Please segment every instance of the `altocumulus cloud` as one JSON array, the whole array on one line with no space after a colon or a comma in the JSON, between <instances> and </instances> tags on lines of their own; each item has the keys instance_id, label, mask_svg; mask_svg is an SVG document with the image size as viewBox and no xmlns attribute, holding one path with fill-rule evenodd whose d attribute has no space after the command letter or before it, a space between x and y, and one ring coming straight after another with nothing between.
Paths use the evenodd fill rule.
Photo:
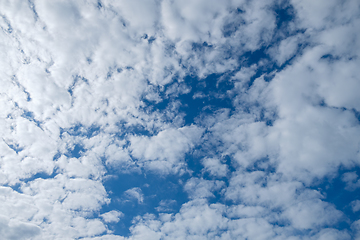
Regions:
<instances>
[{"instance_id":1,"label":"altocumulus cloud","mask_svg":"<svg viewBox=\"0 0 360 240\"><path fill-rule=\"evenodd\" d=\"M3 239L84 239L120 240L151 239L359 239L360 235L360 93L360 2L356 0L255 0L191 1L149 0L120 1L110 0L28 0L1 0L0 8L0 234Z\"/></svg>"}]
</instances>

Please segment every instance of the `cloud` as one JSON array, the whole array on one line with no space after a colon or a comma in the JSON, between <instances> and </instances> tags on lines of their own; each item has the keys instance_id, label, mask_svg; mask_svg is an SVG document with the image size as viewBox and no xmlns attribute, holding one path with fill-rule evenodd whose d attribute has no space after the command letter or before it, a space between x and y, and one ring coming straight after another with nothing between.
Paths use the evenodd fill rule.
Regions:
<instances>
[{"instance_id":1,"label":"cloud","mask_svg":"<svg viewBox=\"0 0 360 240\"><path fill-rule=\"evenodd\" d=\"M351 239L351 237L347 232L341 231L334 229L324 229L314 236L313 237L312 239L331 239L335 240L346 239Z\"/></svg>"},{"instance_id":2,"label":"cloud","mask_svg":"<svg viewBox=\"0 0 360 240\"><path fill-rule=\"evenodd\" d=\"M108 223L111 222L115 222L115 223L120 221L120 219L124 214L122 212L114 210L111 210L111 211L104 213L100 215L103 219L104 221Z\"/></svg>"},{"instance_id":3,"label":"cloud","mask_svg":"<svg viewBox=\"0 0 360 240\"><path fill-rule=\"evenodd\" d=\"M210 158L206 158L202 160L202 164L204 165L204 171L209 172L209 174L214 176L217 177L224 177L227 175L228 169L227 165L222 163L221 163L219 159Z\"/></svg>"},{"instance_id":4,"label":"cloud","mask_svg":"<svg viewBox=\"0 0 360 240\"><path fill-rule=\"evenodd\" d=\"M305 178L306 172L300 173L299 170L303 169L309 173L311 177L322 177L327 174L336 171L337 167L341 164L348 166L359 157L357 152L358 146L358 138L352 134L359 131L358 121L350 109L355 106L342 106L346 108L345 110L338 109L339 106L333 107L327 105L328 99L320 90L323 86L328 84L332 77L327 78L323 71L323 67L328 68L320 59L322 54L320 49L306 52L299 61L277 75L270 85L272 92L272 99L276 102L279 118L274 124L269 135L272 138L278 135L280 159L279 169L285 174L291 173L293 177L304 173L303 178ZM324 101L326 105L322 107L320 103ZM309 62L313 63L310 68ZM351 68L356 72L355 68Z\"/></svg>"},{"instance_id":5,"label":"cloud","mask_svg":"<svg viewBox=\"0 0 360 240\"><path fill-rule=\"evenodd\" d=\"M215 197L215 196L212 192L220 190L224 185L224 182L220 181L211 181L202 179L194 178L190 178L192 179L188 180L184 187L184 190L188 193L190 198L193 199L202 198Z\"/></svg>"},{"instance_id":6,"label":"cloud","mask_svg":"<svg viewBox=\"0 0 360 240\"><path fill-rule=\"evenodd\" d=\"M276 1L251 1L237 0L215 1L130 1L94 0L19 1L15 0L0 3L0 132L0 233L4 239L76 239L187 239L350 239L359 235L359 219L353 219L346 224L346 211L328 198L321 184L330 183L337 177L347 186L340 191L358 191L359 183L358 175L360 136L359 114L360 110L359 84L359 2L355 0L310 1L306 0ZM161 198L153 193L157 187L146 174L178 184L179 193ZM133 183L121 183L121 192L109 192L109 176L127 173L138 180ZM121 209L114 200L121 197L127 201L135 201L142 206L137 209ZM352 199L342 205L350 206L355 214L359 209L358 199ZM128 237L117 236L121 228L129 228ZM150 187L142 190L138 187L148 183ZM348 229L336 229L345 222Z\"/></svg>"},{"instance_id":7,"label":"cloud","mask_svg":"<svg viewBox=\"0 0 360 240\"><path fill-rule=\"evenodd\" d=\"M90 240L88 239L95 240L122 240L127 239L121 236L109 234L106 235L100 236L100 237L84 238L85 239Z\"/></svg>"},{"instance_id":8,"label":"cloud","mask_svg":"<svg viewBox=\"0 0 360 240\"><path fill-rule=\"evenodd\" d=\"M246 237L250 239L266 239L278 237L280 239L302 239L301 234L296 238L295 230L290 226L275 226L265 218L259 217L236 217L232 214L230 218L223 216L234 211L221 204L208 204L204 199L191 201L183 205L179 213L173 215L169 214L165 214L158 218L152 215L147 215L142 218L138 218L131 230L133 236L129 239L138 239L146 235L151 239L160 239L165 236L170 239L186 238L209 239L232 239L242 237ZM334 239L349 239L349 234L345 231L341 231L329 228L313 232L310 239L325 238L330 236Z\"/></svg>"},{"instance_id":9,"label":"cloud","mask_svg":"<svg viewBox=\"0 0 360 240\"><path fill-rule=\"evenodd\" d=\"M145 236L145 234L150 238L158 239L166 234L170 239L183 238L187 235L190 237L205 238L206 236L210 237L215 235L217 229L221 229L223 226L223 219L219 213L216 206L212 206L210 207L202 204L203 200L195 200L183 205L182 210L174 216L164 215L163 218L164 222L156 219L150 215L140 219L137 222L131 230L132 234L134 235L134 239L140 238Z\"/></svg>"},{"instance_id":10,"label":"cloud","mask_svg":"<svg viewBox=\"0 0 360 240\"><path fill-rule=\"evenodd\" d=\"M269 53L273 59L275 59L277 64L280 66L282 65L288 60L295 56L299 47L300 42L302 42L302 39L300 39L304 37L300 35L297 35L286 38L280 42L278 46L269 49Z\"/></svg>"},{"instance_id":11,"label":"cloud","mask_svg":"<svg viewBox=\"0 0 360 240\"><path fill-rule=\"evenodd\" d=\"M333 27L333 25L338 24L343 24L356 15L355 13L359 3L355 1L347 1L342 4L338 0L313 2L306 0L295 0L291 2L294 7L298 17L298 22L301 27L309 28L310 29L319 30ZM336 8L340 4L341 8Z\"/></svg>"},{"instance_id":12,"label":"cloud","mask_svg":"<svg viewBox=\"0 0 360 240\"><path fill-rule=\"evenodd\" d=\"M144 196L141 189L137 187L133 188L132 188L125 191L124 193L127 198L131 200L132 199L133 199L137 200L138 204L142 204L144 200Z\"/></svg>"},{"instance_id":13,"label":"cloud","mask_svg":"<svg viewBox=\"0 0 360 240\"><path fill-rule=\"evenodd\" d=\"M154 208L159 212L172 212L173 210L174 205L176 204L176 200L170 200L166 199L168 200L161 200L158 207Z\"/></svg>"},{"instance_id":14,"label":"cloud","mask_svg":"<svg viewBox=\"0 0 360 240\"><path fill-rule=\"evenodd\" d=\"M345 172L342 177L342 181L346 183L346 189L352 191L353 191L360 187L360 181L358 179L358 174L357 176L356 172Z\"/></svg>"},{"instance_id":15,"label":"cloud","mask_svg":"<svg viewBox=\"0 0 360 240\"><path fill-rule=\"evenodd\" d=\"M300 229L311 229L327 225L328 226L334 225L337 221L338 222L342 215L342 213L329 204L320 200L312 200L308 201L301 202L296 205L286 209L284 215L288 217L288 218L292 223L292 227Z\"/></svg>"},{"instance_id":16,"label":"cloud","mask_svg":"<svg viewBox=\"0 0 360 240\"><path fill-rule=\"evenodd\" d=\"M4 216L0 216L0 232L3 238L8 239L26 239L33 238L40 234L41 230L40 229L37 225L24 222L20 222L15 220L10 220L6 217Z\"/></svg>"},{"instance_id":17,"label":"cloud","mask_svg":"<svg viewBox=\"0 0 360 240\"><path fill-rule=\"evenodd\" d=\"M359 200L355 200L351 202L351 205L353 212L356 212L360 210L360 201Z\"/></svg>"},{"instance_id":18,"label":"cloud","mask_svg":"<svg viewBox=\"0 0 360 240\"><path fill-rule=\"evenodd\" d=\"M351 227L352 229L355 233L355 237L357 237L357 239L360 235L360 225L359 227L360 221L358 220L356 221L353 223L352 223Z\"/></svg>"},{"instance_id":19,"label":"cloud","mask_svg":"<svg viewBox=\"0 0 360 240\"><path fill-rule=\"evenodd\" d=\"M131 153L135 158L139 159L137 163L149 170L156 170L165 173L178 172L186 166L183 160L184 155L194 147L198 142L204 129L194 126L186 126L178 129L166 129L160 132L156 135L152 137L140 136L133 136L130 138L131 146L130 144Z\"/></svg>"},{"instance_id":20,"label":"cloud","mask_svg":"<svg viewBox=\"0 0 360 240\"><path fill-rule=\"evenodd\" d=\"M67 179L58 176L54 179L38 179L27 184L22 187L22 194L15 191L9 187L1 187L2 196L1 203L2 213L7 217L3 219L4 228L2 229L5 239L36 238L58 238L58 236L73 238L81 236L91 236L98 235L107 230L102 222L91 217L92 213L107 201L102 195L100 186L95 184L89 180L85 181L78 180L66 182ZM82 185L85 189L80 189Z\"/></svg>"}]
</instances>

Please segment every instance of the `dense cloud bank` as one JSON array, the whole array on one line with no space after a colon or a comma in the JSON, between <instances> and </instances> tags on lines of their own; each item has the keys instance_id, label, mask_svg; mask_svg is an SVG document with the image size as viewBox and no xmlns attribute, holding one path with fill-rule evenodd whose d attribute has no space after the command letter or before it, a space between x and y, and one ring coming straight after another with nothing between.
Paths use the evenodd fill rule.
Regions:
<instances>
[{"instance_id":1,"label":"dense cloud bank","mask_svg":"<svg viewBox=\"0 0 360 240\"><path fill-rule=\"evenodd\" d=\"M360 210L360 44L360 2L356 0L278 0L268 1L222 0L171 1L59 0L1 0L0 6L0 235L5 239L313 239L360 239L360 220L357 215Z\"/></svg>"}]
</instances>

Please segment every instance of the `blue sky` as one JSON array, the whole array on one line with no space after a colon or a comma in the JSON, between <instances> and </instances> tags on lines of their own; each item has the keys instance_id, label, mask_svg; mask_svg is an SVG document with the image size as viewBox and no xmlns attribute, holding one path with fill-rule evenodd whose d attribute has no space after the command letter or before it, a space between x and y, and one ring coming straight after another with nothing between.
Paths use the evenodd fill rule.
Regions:
<instances>
[{"instance_id":1,"label":"blue sky","mask_svg":"<svg viewBox=\"0 0 360 240\"><path fill-rule=\"evenodd\" d=\"M0 1L0 210L0 234L3 239L89 239L104 240L169 239L360 239L360 75L359 69L360 43L360 3L355 0L273 0L269 1L223 0L172 1L168 0L78 0L28 0Z\"/></svg>"}]
</instances>

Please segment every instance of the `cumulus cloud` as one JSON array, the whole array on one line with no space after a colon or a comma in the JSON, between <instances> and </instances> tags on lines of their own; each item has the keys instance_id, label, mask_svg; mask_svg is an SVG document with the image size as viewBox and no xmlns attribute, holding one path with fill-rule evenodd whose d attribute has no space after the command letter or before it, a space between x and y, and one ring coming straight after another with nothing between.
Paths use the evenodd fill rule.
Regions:
<instances>
[{"instance_id":1,"label":"cumulus cloud","mask_svg":"<svg viewBox=\"0 0 360 240\"><path fill-rule=\"evenodd\" d=\"M227 175L228 169L227 165L222 163L221 163L219 159L210 158L206 158L204 159L203 159L202 163L204 166L204 170L214 176L219 177L224 177Z\"/></svg>"},{"instance_id":2,"label":"cumulus cloud","mask_svg":"<svg viewBox=\"0 0 360 240\"><path fill-rule=\"evenodd\" d=\"M351 202L351 205L353 212L356 212L360 210L360 201L359 200L355 200Z\"/></svg>"},{"instance_id":3,"label":"cumulus cloud","mask_svg":"<svg viewBox=\"0 0 360 240\"><path fill-rule=\"evenodd\" d=\"M141 189L137 187L133 188L132 188L125 191L124 193L127 198L131 200L132 199L136 199L139 204L143 203L144 199L144 196Z\"/></svg>"},{"instance_id":4,"label":"cumulus cloud","mask_svg":"<svg viewBox=\"0 0 360 240\"><path fill-rule=\"evenodd\" d=\"M187 193L188 192L190 198L194 199L201 198L215 197L215 196L212 192L216 191L220 189L224 186L224 182L220 181L211 181L202 179L192 178L185 184L184 189Z\"/></svg>"},{"instance_id":5,"label":"cumulus cloud","mask_svg":"<svg viewBox=\"0 0 360 240\"><path fill-rule=\"evenodd\" d=\"M4 216L0 216L0 231L3 238L8 239L26 239L33 238L40 234L40 229L37 225L24 222L19 222L15 220L10 220L6 217Z\"/></svg>"},{"instance_id":6,"label":"cumulus cloud","mask_svg":"<svg viewBox=\"0 0 360 240\"><path fill-rule=\"evenodd\" d=\"M156 135L150 138L145 136L134 136L130 138L131 145L130 147L132 155L140 160L137 163L143 165L152 170L158 170L165 173L174 172L179 172L184 166L184 162L183 160L185 153L189 152L199 140L203 131L201 128L194 126L187 126L177 129L166 129L160 132Z\"/></svg>"},{"instance_id":7,"label":"cumulus cloud","mask_svg":"<svg viewBox=\"0 0 360 240\"><path fill-rule=\"evenodd\" d=\"M111 210L111 211L104 213L100 215L103 219L104 221L108 223L109 222L119 222L121 217L123 216L123 213L119 211L115 210Z\"/></svg>"},{"instance_id":8,"label":"cumulus cloud","mask_svg":"<svg viewBox=\"0 0 360 240\"><path fill-rule=\"evenodd\" d=\"M341 191L357 193L360 185L358 177L360 136L359 25L359 2L355 0L311 1L307 0L269 1L255 0L198 1L142 0L130 1L98 0L13 1L5 0L0 3L0 203L0 234L5 239L191 239L349 239L359 237L359 219L346 220L346 210L327 197L325 184L335 186L336 179L346 186ZM116 175L128 174L138 180L132 182L122 182L116 189L107 180ZM159 196L160 188L155 181L171 181L179 190ZM114 199L137 202L138 209L118 209ZM355 213L359 211L359 200L354 198L345 204ZM118 228L130 229L127 237L119 236ZM345 230L336 228L344 220L348 226Z\"/></svg>"}]
</instances>

